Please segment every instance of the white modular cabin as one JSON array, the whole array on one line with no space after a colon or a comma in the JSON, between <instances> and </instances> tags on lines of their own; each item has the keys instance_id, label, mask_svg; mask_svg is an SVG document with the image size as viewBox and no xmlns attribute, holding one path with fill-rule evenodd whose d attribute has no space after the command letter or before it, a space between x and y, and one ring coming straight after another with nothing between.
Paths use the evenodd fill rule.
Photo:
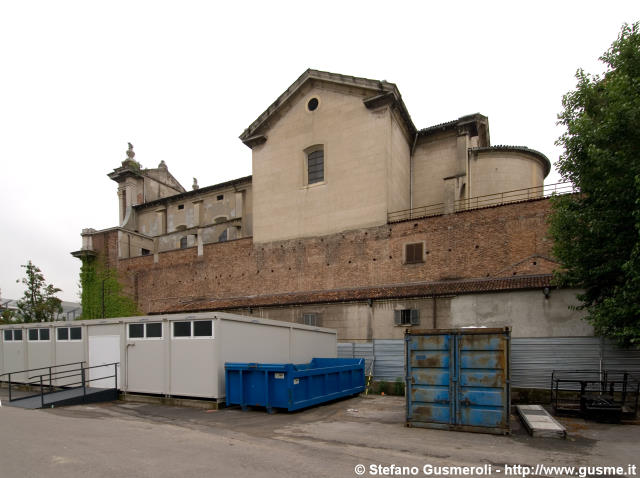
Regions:
<instances>
[{"instance_id":1,"label":"white modular cabin","mask_svg":"<svg viewBox=\"0 0 640 478\"><path fill-rule=\"evenodd\" d=\"M77 321L6 325L0 326L0 374L55 365L71 364L81 362L90 367L119 361L118 374L118 387L124 392L219 399L225 398L224 362L305 363L316 357L337 357L337 336L335 330L273 320L255 318L219 312L198 313L145 316ZM113 367L89 369L87 378L91 387L113 386L113 378L105 378L101 384L99 378L114 375ZM32 376L49 373L45 370L10 376L13 382L26 382ZM80 379L67 377L54 380L54 384L64 386ZM56 371L74 368L70 366L57 368ZM7 381L6 374L0 380Z\"/></svg>"}]
</instances>

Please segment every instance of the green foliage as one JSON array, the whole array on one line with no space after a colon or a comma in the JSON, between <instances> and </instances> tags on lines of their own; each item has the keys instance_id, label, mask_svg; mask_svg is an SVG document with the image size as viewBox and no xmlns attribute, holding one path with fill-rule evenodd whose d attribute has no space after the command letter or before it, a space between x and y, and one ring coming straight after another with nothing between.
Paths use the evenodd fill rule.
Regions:
<instances>
[{"instance_id":1,"label":"green foliage","mask_svg":"<svg viewBox=\"0 0 640 478\"><path fill-rule=\"evenodd\" d=\"M104 265L102 260L94 258L84 258L80 273L81 300L82 306L82 319L87 319L123 317L139 315L136 303L130 298L122 293L122 286L118 279L117 271L109 268Z\"/></svg>"},{"instance_id":2,"label":"green foliage","mask_svg":"<svg viewBox=\"0 0 640 478\"><path fill-rule=\"evenodd\" d=\"M564 110L559 116L559 124L566 126L566 133L556 142L565 149L560 159L558 169L564 180L570 181L580 190L580 194L553 198L553 210L550 220L550 233L554 241L553 252L564 267L554 277L558 285L582 287L585 292L577 297L598 334L613 338L623 344L640 346L640 157L640 38L639 23L630 26L624 25L618 38L600 59L608 66L603 75L590 75L581 70L577 72L577 88L563 97Z\"/></svg>"},{"instance_id":3,"label":"green foliage","mask_svg":"<svg viewBox=\"0 0 640 478\"><path fill-rule=\"evenodd\" d=\"M404 396L405 390L405 386L404 382L402 378L398 377L393 383L384 380L372 382L371 389L371 393L390 395L400 396Z\"/></svg>"},{"instance_id":4,"label":"green foliage","mask_svg":"<svg viewBox=\"0 0 640 478\"><path fill-rule=\"evenodd\" d=\"M17 305L21 319L25 322L33 322L54 321L62 311L61 300L54 296L62 290L55 287L51 284L46 284L45 279L40 269L29 260L27 264L20 266L26 269L25 273L26 275L21 281L26 287L23 297L18 301Z\"/></svg>"},{"instance_id":5,"label":"green foliage","mask_svg":"<svg viewBox=\"0 0 640 478\"><path fill-rule=\"evenodd\" d=\"M10 324L20 322L19 318L17 316L13 310L9 309L5 309L1 311L0 316L0 324Z\"/></svg>"}]
</instances>

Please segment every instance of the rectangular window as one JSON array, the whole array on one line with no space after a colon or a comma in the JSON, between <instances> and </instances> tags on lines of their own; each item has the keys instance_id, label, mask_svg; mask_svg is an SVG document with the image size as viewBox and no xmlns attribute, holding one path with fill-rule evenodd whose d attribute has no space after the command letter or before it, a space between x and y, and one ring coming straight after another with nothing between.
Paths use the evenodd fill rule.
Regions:
<instances>
[{"instance_id":1,"label":"rectangular window","mask_svg":"<svg viewBox=\"0 0 640 478\"><path fill-rule=\"evenodd\" d=\"M193 333L194 337L212 337L212 320L206 320L204 321L193 321Z\"/></svg>"},{"instance_id":2,"label":"rectangular window","mask_svg":"<svg viewBox=\"0 0 640 478\"><path fill-rule=\"evenodd\" d=\"M307 155L308 180L308 184L312 184L324 181L324 154L323 150L317 150L312 152Z\"/></svg>"},{"instance_id":3,"label":"rectangular window","mask_svg":"<svg viewBox=\"0 0 640 478\"><path fill-rule=\"evenodd\" d=\"M406 244L405 247L405 263L408 264L420 263L424 262L423 253L423 244L421 241L420 243Z\"/></svg>"},{"instance_id":4,"label":"rectangular window","mask_svg":"<svg viewBox=\"0 0 640 478\"><path fill-rule=\"evenodd\" d=\"M150 255L150 250L143 248L141 250L141 255L143 256Z\"/></svg>"},{"instance_id":5,"label":"rectangular window","mask_svg":"<svg viewBox=\"0 0 640 478\"><path fill-rule=\"evenodd\" d=\"M146 338L161 338L162 336L162 324L160 323L147 323L146 326Z\"/></svg>"},{"instance_id":6,"label":"rectangular window","mask_svg":"<svg viewBox=\"0 0 640 478\"><path fill-rule=\"evenodd\" d=\"M59 327L61 328L57 328L57 340L60 341L68 341L69 339L69 329L65 327Z\"/></svg>"},{"instance_id":7,"label":"rectangular window","mask_svg":"<svg viewBox=\"0 0 640 478\"><path fill-rule=\"evenodd\" d=\"M184 249L187 248L187 237L185 236L180 239L180 249Z\"/></svg>"},{"instance_id":8,"label":"rectangular window","mask_svg":"<svg viewBox=\"0 0 640 478\"><path fill-rule=\"evenodd\" d=\"M13 330L13 340L16 341L22 341L22 330L20 329L16 329L18 330Z\"/></svg>"},{"instance_id":9,"label":"rectangular window","mask_svg":"<svg viewBox=\"0 0 640 478\"><path fill-rule=\"evenodd\" d=\"M213 338L213 325L211 320L198 320L194 321L187 321L173 322L173 337L176 338Z\"/></svg>"},{"instance_id":10,"label":"rectangular window","mask_svg":"<svg viewBox=\"0 0 640 478\"><path fill-rule=\"evenodd\" d=\"M158 322L151 322L147 323L129 324L128 331L129 329L129 339L157 339L162 338L162 323Z\"/></svg>"},{"instance_id":11,"label":"rectangular window","mask_svg":"<svg viewBox=\"0 0 640 478\"><path fill-rule=\"evenodd\" d=\"M82 340L82 328L80 327L71 327L70 330L70 340Z\"/></svg>"},{"instance_id":12,"label":"rectangular window","mask_svg":"<svg viewBox=\"0 0 640 478\"><path fill-rule=\"evenodd\" d=\"M184 209L184 205L182 204L183 205L178 205L178 210L182 210Z\"/></svg>"},{"instance_id":13,"label":"rectangular window","mask_svg":"<svg viewBox=\"0 0 640 478\"><path fill-rule=\"evenodd\" d=\"M320 326L319 314L315 313L304 313L302 319L302 323L306 325L313 326Z\"/></svg>"},{"instance_id":14,"label":"rectangular window","mask_svg":"<svg viewBox=\"0 0 640 478\"><path fill-rule=\"evenodd\" d=\"M28 339L31 343L31 341L50 341L50 332L48 328L32 328L28 330ZM14 338L15 341L15 335Z\"/></svg>"},{"instance_id":15,"label":"rectangular window","mask_svg":"<svg viewBox=\"0 0 640 478\"><path fill-rule=\"evenodd\" d=\"M220 201L224 199L224 195L217 195L217 201Z\"/></svg>"},{"instance_id":16,"label":"rectangular window","mask_svg":"<svg viewBox=\"0 0 640 478\"><path fill-rule=\"evenodd\" d=\"M82 340L82 327L57 327L57 341L78 341Z\"/></svg>"},{"instance_id":17,"label":"rectangular window","mask_svg":"<svg viewBox=\"0 0 640 478\"><path fill-rule=\"evenodd\" d=\"M9 341L13 341L13 331L11 330L4 330L4 340L5 342Z\"/></svg>"},{"instance_id":18,"label":"rectangular window","mask_svg":"<svg viewBox=\"0 0 640 478\"><path fill-rule=\"evenodd\" d=\"M173 337L191 337L191 322L187 321L188 322L173 322Z\"/></svg>"},{"instance_id":19,"label":"rectangular window","mask_svg":"<svg viewBox=\"0 0 640 478\"><path fill-rule=\"evenodd\" d=\"M129 338L144 338L144 324L129 324Z\"/></svg>"},{"instance_id":20,"label":"rectangular window","mask_svg":"<svg viewBox=\"0 0 640 478\"><path fill-rule=\"evenodd\" d=\"M419 310L415 309L404 309L400 310L394 310L394 324L400 326L404 326L419 325Z\"/></svg>"}]
</instances>

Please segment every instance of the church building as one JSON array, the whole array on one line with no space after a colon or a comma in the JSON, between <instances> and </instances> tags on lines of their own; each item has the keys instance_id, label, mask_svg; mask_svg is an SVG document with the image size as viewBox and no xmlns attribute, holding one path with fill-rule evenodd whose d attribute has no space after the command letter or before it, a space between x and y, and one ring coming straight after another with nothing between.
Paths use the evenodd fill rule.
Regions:
<instances>
[{"instance_id":1,"label":"church building","mask_svg":"<svg viewBox=\"0 0 640 478\"><path fill-rule=\"evenodd\" d=\"M195 180L189 191L175 179L163 161L153 170L141 166L130 144L125 161L107 176L117 183L119 225L105 230L83 229L81 250L72 253L87 265L97 261L116 273L125 294L134 300L141 314L219 310L337 329L340 341L356 342L401 338L407 327L444 328L467 326L510 326L514 337L589 336L593 330L570 305L575 304L576 291L553 288L550 275L557 265L551 254L546 222L549 212L549 188L543 185L552 165L544 154L524 146L491 146L488 118L478 113L420 129L416 128L396 84L308 69L241 133L240 139L252 152L252 175L201 188Z\"/></svg>"}]
</instances>

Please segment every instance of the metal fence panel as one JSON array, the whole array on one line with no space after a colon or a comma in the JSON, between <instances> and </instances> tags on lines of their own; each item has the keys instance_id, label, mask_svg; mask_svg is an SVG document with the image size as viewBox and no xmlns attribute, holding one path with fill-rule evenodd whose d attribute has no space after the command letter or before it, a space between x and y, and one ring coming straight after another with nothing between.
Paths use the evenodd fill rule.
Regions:
<instances>
[{"instance_id":1,"label":"metal fence panel","mask_svg":"<svg viewBox=\"0 0 640 478\"><path fill-rule=\"evenodd\" d=\"M405 369L404 340L400 339L391 339L387 340L374 340L374 347L375 360L374 369L374 379L381 380L394 382L399 379L404 382Z\"/></svg>"},{"instance_id":2,"label":"metal fence panel","mask_svg":"<svg viewBox=\"0 0 640 478\"><path fill-rule=\"evenodd\" d=\"M603 358L604 368L611 370L625 370L633 373L638 378L640 378L640 350L636 349L627 349L621 348L610 342L606 341L603 348Z\"/></svg>"},{"instance_id":3,"label":"metal fence panel","mask_svg":"<svg viewBox=\"0 0 640 478\"><path fill-rule=\"evenodd\" d=\"M368 375L371 369L373 362L374 358L373 347L373 343L354 343L353 345L354 353L353 358L365 358L365 374Z\"/></svg>"},{"instance_id":4,"label":"metal fence panel","mask_svg":"<svg viewBox=\"0 0 640 478\"><path fill-rule=\"evenodd\" d=\"M538 337L534 338L511 338L511 385L515 387L549 389L552 370L600 370L600 368L612 370L626 370L640 376L640 350L622 349L611 343L602 341L599 337ZM374 371L374 380L395 381L398 377L403 378L405 373L404 341L400 339L376 340L372 343L338 343L338 357L351 358L365 358L367 375L375 354Z\"/></svg>"},{"instance_id":5,"label":"metal fence panel","mask_svg":"<svg viewBox=\"0 0 640 478\"><path fill-rule=\"evenodd\" d=\"M353 349L354 344L352 343L338 343L337 354L338 358L354 358L354 347Z\"/></svg>"},{"instance_id":6,"label":"metal fence panel","mask_svg":"<svg viewBox=\"0 0 640 478\"><path fill-rule=\"evenodd\" d=\"M596 337L545 337L543 338L512 338L511 357L512 364L511 375L511 385L515 387L530 388L550 388L552 370L578 370L591 369L600 370L600 339Z\"/></svg>"}]
</instances>

